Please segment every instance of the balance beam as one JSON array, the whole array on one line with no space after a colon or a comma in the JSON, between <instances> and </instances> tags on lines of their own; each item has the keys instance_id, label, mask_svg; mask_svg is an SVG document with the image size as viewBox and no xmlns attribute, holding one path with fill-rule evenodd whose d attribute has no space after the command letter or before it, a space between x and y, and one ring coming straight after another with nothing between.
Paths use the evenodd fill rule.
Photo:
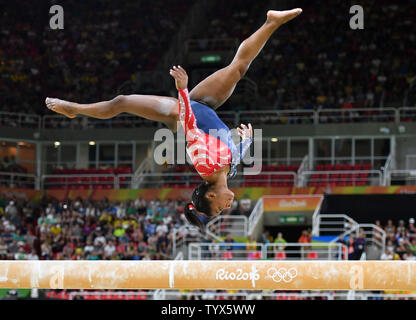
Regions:
<instances>
[{"instance_id":1,"label":"balance beam","mask_svg":"<svg viewBox=\"0 0 416 320\"><path fill-rule=\"evenodd\" d=\"M2 260L0 264L0 288L83 289L247 289L262 290L266 289L281 290L416 290L416 261L260 261L195 261L191 260L159 261L56 261L52 260L48 261L12 261Z\"/></svg>"}]
</instances>

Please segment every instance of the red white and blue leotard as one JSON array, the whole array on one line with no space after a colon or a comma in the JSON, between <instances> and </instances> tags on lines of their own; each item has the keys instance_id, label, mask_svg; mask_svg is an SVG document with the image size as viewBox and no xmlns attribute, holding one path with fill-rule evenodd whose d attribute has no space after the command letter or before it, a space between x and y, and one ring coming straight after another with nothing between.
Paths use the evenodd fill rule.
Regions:
<instances>
[{"instance_id":1,"label":"red white and blue leotard","mask_svg":"<svg viewBox=\"0 0 416 320\"><path fill-rule=\"evenodd\" d=\"M221 121L215 111L211 108L203 104L190 100L189 94L187 89L179 90L179 114L182 127L183 126L187 143L187 152L197 172L202 176L209 176L228 165L230 165L229 177L234 177L237 170L237 166L247 151L252 141L251 137L245 137L237 147L233 142L230 129Z\"/></svg>"}]
</instances>

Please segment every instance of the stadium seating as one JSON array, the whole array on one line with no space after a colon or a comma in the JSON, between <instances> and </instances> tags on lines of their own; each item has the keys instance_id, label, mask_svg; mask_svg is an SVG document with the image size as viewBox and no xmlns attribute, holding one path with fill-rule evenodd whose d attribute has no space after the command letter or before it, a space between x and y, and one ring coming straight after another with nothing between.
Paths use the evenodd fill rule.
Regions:
<instances>
[{"instance_id":1,"label":"stadium seating","mask_svg":"<svg viewBox=\"0 0 416 320\"><path fill-rule=\"evenodd\" d=\"M171 2L159 0L138 2L130 1L117 2L105 0L98 6L93 2L73 2L65 5L65 13L72 17L67 34L52 34L41 24L28 23L43 20L43 13L49 10L47 2L39 6L39 10L26 10L29 1L6 2L0 15L3 27L2 48L8 48L0 51L2 62L1 71L4 76L0 89L1 94L7 93L8 99L3 102L2 111L44 114L49 112L42 104L45 92L53 96L80 101L99 101L114 97L122 84L133 77L136 72L154 70L189 11L192 2L183 0ZM252 66L247 76L257 83L259 94L254 108L274 106L279 96L279 109L301 109L378 107L383 98L388 106L401 106L404 94L408 87L408 78L415 71L410 61L411 35L396 36L396 31L406 27L416 17L410 0L402 0L400 6L391 7L391 3L386 0L368 2L372 12L367 21L368 25L384 24L375 39L372 32L362 33L358 42L354 31L345 29L345 13L350 8L347 2L334 6L330 0L321 0L319 3L303 0L296 4L304 9L300 24L292 23L279 30L278 35L272 38ZM236 39L240 42L254 32L264 20L267 1L260 4L247 0L224 2L216 1L194 32L191 39ZM379 52L385 52L385 62L397 57L397 62L381 66ZM43 79L39 76L47 69L49 76ZM42 90L33 90L38 83L42 86ZM95 45L87 46L92 40Z\"/></svg>"},{"instance_id":2,"label":"stadium seating","mask_svg":"<svg viewBox=\"0 0 416 320\"><path fill-rule=\"evenodd\" d=\"M294 184L294 175L284 174L285 173L291 173L296 174L299 168L299 165L263 165L262 169L262 173L258 175L245 175L244 178L245 180L243 186L246 187L292 187ZM270 172L282 172L282 174L270 174Z\"/></svg>"},{"instance_id":3,"label":"stadium seating","mask_svg":"<svg viewBox=\"0 0 416 320\"><path fill-rule=\"evenodd\" d=\"M333 164L335 165L327 164L317 164L315 171L322 172L328 171L328 173L318 173L312 174L310 179L307 185L312 187L333 186L366 186L369 182L369 173L367 172L371 170L371 163L364 163L362 164ZM348 173L342 173L342 171L348 171Z\"/></svg>"},{"instance_id":4,"label":"stadium seating","mask_svg":"<svg viewBox=\"0 0 416 320\"><path fill-rule=\"evenodd\" d=\"M52 173L58 177L51 177L46 179L45 187L49 189L57 189L82 190L95 189L99 190L106 189L114 189L115 176L132 173L131 167L127 166L120 166L116 168L92 168L70 169L66 168L60 169L56 167ZM118 178L120 182L120 187L127 187L128 185L126 177L120 176ZM75 176L73 177L61 177L64 175Z\"/></svg>"}]
</instances>

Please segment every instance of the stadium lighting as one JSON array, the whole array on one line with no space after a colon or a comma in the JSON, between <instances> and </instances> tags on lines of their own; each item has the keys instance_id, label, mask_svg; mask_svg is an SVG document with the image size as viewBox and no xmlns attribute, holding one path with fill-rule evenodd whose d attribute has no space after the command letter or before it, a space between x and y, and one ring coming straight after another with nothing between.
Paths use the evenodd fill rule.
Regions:
<instances>
[{"instance_id":1,"label":"stadium lighting","mask_svg":"<svg viewBox=\"0 0 416 320\"><path fill-rule=\"evenodd\" d=\"M212 55L208 55L204 56L201 57L201 61L202 63L206 63L219 62L221 60L221 56L219 55L215 55L216 54Z\"/></svg>"}]
</instances>

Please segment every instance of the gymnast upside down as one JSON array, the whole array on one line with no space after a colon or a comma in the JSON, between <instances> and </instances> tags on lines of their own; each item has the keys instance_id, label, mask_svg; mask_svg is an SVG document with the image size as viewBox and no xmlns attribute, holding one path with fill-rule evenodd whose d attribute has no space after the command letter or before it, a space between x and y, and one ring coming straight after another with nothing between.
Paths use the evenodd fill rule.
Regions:
<instances>
[{"instance_id":1,"label":"gymnast upside down","mask_svg":"<svg viewBox=\"0 0 416 320\"><path fill-rule=\"evenodd\" d=\"M227 178L233 177L236 173L236 168L250 145L252 141L252 126L242 124L238 131L242 139L240 146L235 146L231 138L230 129L220 120L215 111L219 107L231 96L238 82L246 73L251 63L263 48L267 41L277 28L299 15L303 11L299 8L285 11L268 11L266 22L253 34L241 43L234 58L230 64L224 68L217 71L202 81L189 93L187 88L188 82L188 76L182 66L174 67L170 70L170 74L175 80L176 87L178 91L178 98L147 95L120 95L109 101L87 104L80 104L54 98L45 98L46 105L51 110L71 118L75 118L78 114L100 119L108 119L125 112L151 120L162 122L173 131L177 132L177 124L179 120L184 129L187 142L187 152L198 173L204 181L193 191L192 202L185 206L185 216L191 224L197 226L203 231L206 222L211 217L219 215L223 210L231 207L235 194L227 187ZM214 137L208 134L209 129L216 129L227 134Z\"/></svg>"}]
</instances>

